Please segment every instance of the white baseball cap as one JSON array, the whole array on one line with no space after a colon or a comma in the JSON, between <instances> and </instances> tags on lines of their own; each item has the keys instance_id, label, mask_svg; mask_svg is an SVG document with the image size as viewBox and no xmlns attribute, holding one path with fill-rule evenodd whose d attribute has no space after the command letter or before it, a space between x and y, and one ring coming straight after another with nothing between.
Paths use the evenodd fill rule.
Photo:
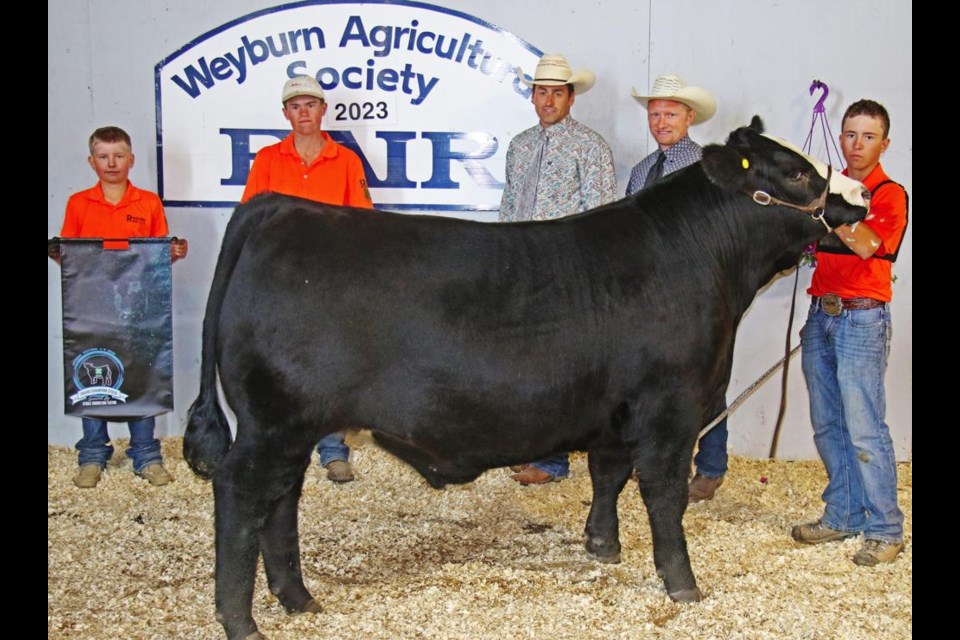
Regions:
<instances>
[{"instance_id":1,"label":"white baseball cap","mask_svg":"<svg viewBox=\"0 0 960 640\"><path fill-rule=\"evenodd\" d=\"M310 76L301 75L290 78L284 85L282 93L282 103L285 104L287 100L297 96L306 95L324 99L324 93L316 79Z\"/></svg>"}]
</instances>

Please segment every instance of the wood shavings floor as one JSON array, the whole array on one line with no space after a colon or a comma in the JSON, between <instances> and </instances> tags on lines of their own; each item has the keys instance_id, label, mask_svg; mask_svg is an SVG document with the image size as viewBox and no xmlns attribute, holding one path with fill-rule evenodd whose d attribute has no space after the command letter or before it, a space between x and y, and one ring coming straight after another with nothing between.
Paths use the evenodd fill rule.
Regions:
<instances>
[{"instance_id":1,"label":"wood shavings floor","mask_svg":"<svg viewBox=\"0 0 960 640\"><path fill-rule=\"evenodd\" d=\"M367 433L349 435L358 481L334 486L314 459L307 476L300 505L301 552L306 585L325 609L321 614L288 616L267 589L260 567L254 598L254 618L270 640L339 639L491 639L517 638L757 640L899 639L912 637L912 461L899 464L899 499L905 515L905 552L895 563L868 569L850 562L861 541L854 539L812 547L795 544L788 533L792 525L819 517L826 476L820 461L776 461L731 457L729 474L714 500L690 506L684 519L692 565L705 600L686 606L669 601L653 566L648 520L634 482L620 496L622 563L602 565L587 558L580 539L591 497L585 454L573 454L569 480L533 487L519 487L504 469L491 470L471 484L434 491L409 467L373 445ZM77 454L68 447L48 446L48 638L69 640L214 639L226 637L214 617L213 501L211 484L195 477L181 457L182 438L163 439L165 465L177 480L166 487L153 487L133 475L122 438L114 442L117 452L97 488L82 490L72 486Z\"/></svg>"}]
</instances>

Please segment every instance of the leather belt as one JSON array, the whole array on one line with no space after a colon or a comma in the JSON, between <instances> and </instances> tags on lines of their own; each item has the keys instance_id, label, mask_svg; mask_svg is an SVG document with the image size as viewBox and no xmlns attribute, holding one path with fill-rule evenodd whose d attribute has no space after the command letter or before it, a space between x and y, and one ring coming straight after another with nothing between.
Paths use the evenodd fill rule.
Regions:
<instances>
[{"instance_id":1,"label":"leather belt","mask_svg":"<svg viewBox=\"0 0 960 640\"><path fill-rule=\"evenodd\" d=\"M845 309L855 310L870 309L882 306L886 304L884 301L863 297L842 299L836 294L829 293L819 297L813 297L813 303L819 307L826 314L832 316L837 316Z\"/></svg>"}]
</instances>

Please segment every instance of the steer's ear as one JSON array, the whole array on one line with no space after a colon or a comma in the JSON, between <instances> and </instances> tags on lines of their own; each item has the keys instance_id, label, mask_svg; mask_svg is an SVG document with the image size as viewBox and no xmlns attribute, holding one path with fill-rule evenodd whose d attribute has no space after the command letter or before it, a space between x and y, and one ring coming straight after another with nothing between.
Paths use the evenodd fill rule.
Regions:
<instances>
[{"instance_id":1,"label":"steer's ear","mask_svg":"<svg viewBox=\"0 0 960 640\"><path fill-rule=\"evenodd\" d=\"M727 190L739 190L744 187L750 167L749 161L736 150L728 146L717 144L711 144L704 147L701 164L707 176L713 184Z\"/></svg>"}]
</instances>

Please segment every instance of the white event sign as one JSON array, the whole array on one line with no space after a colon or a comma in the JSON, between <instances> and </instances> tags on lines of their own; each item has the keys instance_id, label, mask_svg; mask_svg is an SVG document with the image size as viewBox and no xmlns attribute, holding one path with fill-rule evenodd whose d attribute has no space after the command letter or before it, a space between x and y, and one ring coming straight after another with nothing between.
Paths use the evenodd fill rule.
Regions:
<instances>
[{"instance_id":1,"label":"white event sign","mask_svg":"<svg viewBox=\"0 0 960 640\"><path fill-rule=\"evenodd\" d=\"M322 126L338 141L361 154L376 207L387 210L497 212L502 191L506 149L512 136L537 123L528 88L517 80L516 67L531 75L542 52L515 36L468 14L419 2L315 0L284 5L246 15L202 35L159 63L155 70L160 195L167 206L233 207L240 198L255 151L288 135L290 126L281 113L280 90L289 76L305 74L316 77L324 89L329 107Z\"/></svg>"}]
</instances>

